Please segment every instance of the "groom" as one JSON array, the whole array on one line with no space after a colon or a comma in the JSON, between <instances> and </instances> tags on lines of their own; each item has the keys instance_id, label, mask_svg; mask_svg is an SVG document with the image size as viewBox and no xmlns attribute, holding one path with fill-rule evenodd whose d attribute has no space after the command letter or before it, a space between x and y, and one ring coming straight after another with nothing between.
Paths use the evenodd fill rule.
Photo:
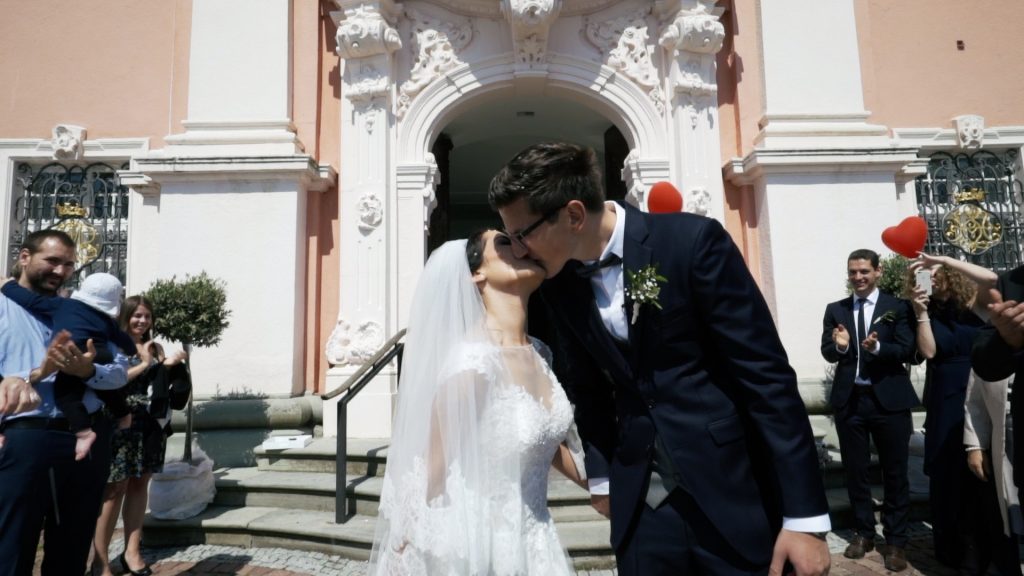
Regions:
<instances>
[{"instance_id":1,"label":"groom","mask_svg":"<svg viewBox=\"0 0 1024 576\"><path fill-rule=\"evenodd\" d=\"M501 169L490 184L489 202L498 210L518 256L530 256L546 269L548 280L540 289L558 336L552 344L566 369L558 374L577 407L576 418L586 449L586 463L594 507L611 518L611 537L620 575L751 574L780 573L786 560L801 574L827 574L831 562L824 536L831 526L808 417L768 308L732 240L717 221L692 214L652 215L605 200L594 151L567 143L544 143L525 149Z\"/></svg>"}]
</instances>

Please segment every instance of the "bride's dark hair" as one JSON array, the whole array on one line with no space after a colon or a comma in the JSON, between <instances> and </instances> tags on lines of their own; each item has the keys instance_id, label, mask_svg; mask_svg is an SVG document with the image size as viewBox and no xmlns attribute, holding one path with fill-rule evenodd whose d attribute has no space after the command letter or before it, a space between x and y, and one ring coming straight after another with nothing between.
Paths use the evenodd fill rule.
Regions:
<instances>
[{"instance_id":1,"label":"bride's dark hair","mask_svg":"<svg viewBox=\"0 0 1024 576\"><path fill-rule=\"evenodd\" d=\"M475 273L482 264L483 256L483 235L486 230L480 229L470 234L467 239L466 250L466 256L468 265L471 273Z\"/></svg>"}]
</instances>

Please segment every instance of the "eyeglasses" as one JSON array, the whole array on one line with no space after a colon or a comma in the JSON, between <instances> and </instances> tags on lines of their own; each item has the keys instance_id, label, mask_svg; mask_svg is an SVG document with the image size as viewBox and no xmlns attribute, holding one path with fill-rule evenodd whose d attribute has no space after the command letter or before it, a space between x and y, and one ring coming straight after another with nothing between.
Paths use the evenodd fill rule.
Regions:
<instances>
[{"instance_id":1,"label":"eyeglasses","mask_svg":"<svg viewBox=\"0 0 1024 576\"><path fill-rule=\"evenodd\" d=\"M525 248L524 238L534 231L545 222L551 220L559 211L567 206L567 204L550 210L546 212L539 218L529 225L515 233L505 232L509 237L522 247Z\"/></svg>"}]
</instances>

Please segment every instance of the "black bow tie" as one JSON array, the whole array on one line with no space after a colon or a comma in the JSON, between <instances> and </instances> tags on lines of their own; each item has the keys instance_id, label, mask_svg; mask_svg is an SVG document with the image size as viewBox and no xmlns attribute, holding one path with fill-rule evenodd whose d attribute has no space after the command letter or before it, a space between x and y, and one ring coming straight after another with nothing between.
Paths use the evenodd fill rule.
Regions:
<instances>
[{"instance_id":1,"label":"black bow tie","mask_svg":"<svg viewBox=\"0 0 1024 576\"><path fill-rule=\"evenodd\" d=\"M621 263L621 257L616 254L612 253L601 260L579 266L576 270L576 272L580 277L588 278L592 276L602 269Z\"/></svg>"}]
</instances>

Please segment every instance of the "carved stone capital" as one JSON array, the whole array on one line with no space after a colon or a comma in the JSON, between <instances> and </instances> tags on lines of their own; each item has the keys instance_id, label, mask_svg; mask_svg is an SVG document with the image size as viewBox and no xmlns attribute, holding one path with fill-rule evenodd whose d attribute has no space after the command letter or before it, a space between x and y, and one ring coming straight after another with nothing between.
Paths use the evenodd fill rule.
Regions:
<instances>
[{"instance_id":1,"label":"carved stone capital","mask_svg":"<svg viewBox=\"0 0 1024 576\"><path fill-rule=\"evenodd\" d=\"M57 160L73 161L80 160L84 153L84 143L87 133L86 129L80 126L57 124L52 130L52 137L51 144L53 151L53 158Z\"/></svg>"},{"instance_id":2,"label":"carved stone capital","mask_svg":"<svg viewBox=\"0 0 1024 576\"><path fill-rule=\"evenodd\" d=\"M665 48L671 51L678 50L706 54L715 54L722 48L725 36L724 26L720 23L718 17L710 12L704 4L698 3L696 7L690 10L679 10L671 20L663 26L658 42Z\"/></svg>"},{"instance_id":3,"label":"carved stone capital","mask_svg":"<svg viewBox=\"0 0 1024 576\"><path fill-rule=\"evenodd\" d=\"M546 51L549 30L562 8L562 0L501 0L501 11L510 24L514 49L517 64L528 67L540 66L546 61Z\"/></svg>"},{"instance_id":4,"label":"carved stone capital","mask_svg":"<svg viewBox=\"0 0 1024 576\"><path fill-rule=\"evenodd\" d=\"M345 75L345 86L343 93L349 100L355 103L366 103L376 98L386 97L389 92L390 79L387 73L381 70L377 63L369 60L352 60L347 63Z\"/></svg>"},{"instance_id":5,"label":"carved stone capital","mask_svg":"<svg viewBox=\"0 0 1024 576\"><path fill-rule=\"evenodd\" d=\"M402 117L414 98L432 81L462 63L457 54L469 44L473 37L474 30L470 19L459 22L443 22L426 16L414 11L409 11L406 15L412 22L411 32L412 48L415 58L409 79L401 84L395 115Z\"/></svg>"},{"instance_id":6,"label":"carved stone capital","mask_svg":"<svg viewBox=\"0 0 1024 576\"><path fill-rule=\"evenodd\" d=\"M349 60L384 54L389 54L402 47L400 36L393 24L396 6L390 0L374 2L361 2L350 0L335 0L343 12L331 14L338 17L336 38L337 44L337 52L342 58Z\"/></svg>"},{"instance_id":7,"label":"carved stone capital","mask_svg":"<svg viewBox=\"0 0 1024 576\"><path fill-rule=\"evenodd\" d=\"M983 116L977 115L962 115L954 118L954 123L957 135L958 143L961 148L970 149L980 148L983 144L985 124Z\"/></svg>"},{"instance_id":8,"label":"carved stone capital","mask_svg":"<svg viewBox=\"0 0 1024 576\"><path fill-rule=\"evenodd\" d=\"M383 344L385 340L384 330L380 324L374 321L365 321L356 326L340 317L326 344L326 355L329 362L333 365L361 365L371 358Z\"/></svg>"}]
</instances>

